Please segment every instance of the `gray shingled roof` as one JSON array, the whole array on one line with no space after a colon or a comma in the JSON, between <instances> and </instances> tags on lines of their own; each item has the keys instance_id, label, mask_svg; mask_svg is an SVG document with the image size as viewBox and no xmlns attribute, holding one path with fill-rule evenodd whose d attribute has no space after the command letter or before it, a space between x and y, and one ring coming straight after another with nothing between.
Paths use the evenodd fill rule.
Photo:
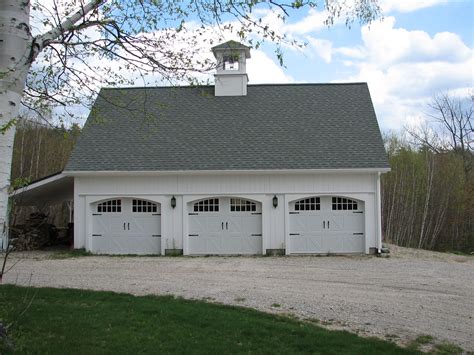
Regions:
<instances>
[{"instance_id":1,"label":"gray shingled roof","mask_svg":"<svg viewBox=\"0 0 474 355\"><path fill-rule=\"evenodd\" d=\"M367 85L363 83L344 84L249 85L247 96L214 97L214 86L107 89L102 90L93 108L80 138L69 160L66 171L156 171L213 170L313 169L388 168L388 163Z\"/></svg>"},{"instance_id":2,"label":"gray shingled roof","mask_svg":"<svg viewBox=\"0 0 474 355\"><path fill-rule=\"evenodd\" d=\"M238 42L233 40L231 40L224 43L212 47L212 50L217 50L236 49L249 49L251 48Z\"/></svg>"}]
</instances>

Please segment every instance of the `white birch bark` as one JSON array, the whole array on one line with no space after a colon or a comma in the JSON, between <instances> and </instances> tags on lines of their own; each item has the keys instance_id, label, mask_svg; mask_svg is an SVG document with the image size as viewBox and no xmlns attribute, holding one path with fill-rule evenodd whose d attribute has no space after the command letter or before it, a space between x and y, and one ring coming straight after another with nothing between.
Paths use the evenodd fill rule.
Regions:
<instances>
[{"instance_id":1,"label":"white birch bark","mask_svg":"<svg viewBox=\"0 0 474 355\"><path fill-rule=\"evenodd\" d=\"M30 51L32 39L29 24L29 10L30 4L24 0L1 0L0 5L0 128L10 126L0 137L0 231L3 248L7 241L8 208L8 190L10 183L10 178L15 126L12 122L17 118L23 91L30 64Z\"/></svg>"}]
</instances>

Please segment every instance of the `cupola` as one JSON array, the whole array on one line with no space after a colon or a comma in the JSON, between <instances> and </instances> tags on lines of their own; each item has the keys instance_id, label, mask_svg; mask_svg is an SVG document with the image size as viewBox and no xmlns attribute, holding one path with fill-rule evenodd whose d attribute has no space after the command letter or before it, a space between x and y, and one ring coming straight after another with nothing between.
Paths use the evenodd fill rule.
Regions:
<instances>
[{"instance_id":1,"label":"cupola","mask_svg":"<svg viewBox=\"0 0 474 355\"><path fill-rule=\"evenodd\" d=\"M213 53L217 61L217 65L215 77L215 96L245 96L247 93L247 89L248 77L246 71L246 59L250 58L250 47L244 45L236 41L228 41L212 48Z\"/></svg>"}]
</instances>

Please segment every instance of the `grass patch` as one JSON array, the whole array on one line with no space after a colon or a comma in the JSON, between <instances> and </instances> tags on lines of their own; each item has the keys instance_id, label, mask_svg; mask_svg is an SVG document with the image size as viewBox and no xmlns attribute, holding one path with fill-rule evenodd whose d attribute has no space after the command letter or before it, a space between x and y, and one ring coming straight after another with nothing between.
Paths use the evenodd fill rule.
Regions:
<instances>
[{"instance_id":1,"label":"grass patch","mask_svg":"<svg viewBox=\"0 0 474 355\"><path fill-rule=\"evenodd\" d=\"M86 249L72 249L68 250L62 250L55 253L50 257L53 259L63 259L79 257L90 256L95 255L90 252L85 250Z\"/></svg>"},{"instance_id":2,"label":"grass patch","mask_svg":"<svg viewBox=\"0 0 474 355\"><path fill-rule=\"evenodd\" d=\"M69 250L64 250L58 251L51 256L51 259L63 259L79 257L92 256L104 256L112 258L136 257L161 257L161 254L95 254L91 252L84 249L73 249Z\"/></svg>"},{"instance_id":3,"label":"grass patch","mask_svg":"<svg viewBox=\"0 0 474 355\"><path fill-rule=\"evenodd\" d=\"M417 350L403 349L383 340L362 338L344 331L330 331L312 324L256 311L251 309L212 304L200 301L192 301L162 296L149 296L137 297L132 295L69 289L31 288L3 285L0 289L0 316L2 322L9 325L9 337L14 343L16 353L81 354L164 353L184 354L235 353L256 353L281 354L304 353L327 354L419 354Z\"/></svg>"},{"instance_id":4,"label":"grass patch","mask_svg":"<svg viewBox=\"0 0 474 355\"><path fill-rule=\"evenodd\" d=\"M276 308L280 308L281 306L281 305L277 303L273 303L272 305L271 303L271 307Z\"/></svg>"},{"instance_id":5,"label":"grass patch","mask_svg":"<svg viewBox=\"0 0 474 355\"><path fill-rule=\"evenodd\" d=\"M417 343L422 345L430 343L434 341L434 337L429 335L420 335L422 336L418 336L415 340Z\"/></svg>"},{"instance_id":6,"label":"grass patch","mask_svg":"<svg viewBox=\"0 0 474 355\"><path fill-rule=\"evenodd\" d=\"M435 339L432 336L428 335L421 335L417 337L417 338L410 342L410 343L407 347L407 348L417 350L419 350L421 346L433 343Z\"/></svg>"},{"instance_id":7,"label":"grass patch","mask_svg":"<svg viewBox=\"0 0 474 355\"><path fill-rule=\"evenodd\" d=\"M419 350L423 346L429 345L428 349L430 350L429 353L440 355L459 355L463 353L463 349L456 345L446 342L441 343L437 343L435 337L428 335L420 335L407 346L407 349L415 350ZM426 347L421 350L427 351Z\"/></svg>"},{"instance_id":8,"label":"grass patch","mask_svg":"<svg viewBox=\"0 0 474 355\"><path fill-rule=\"evenodd\" d=\"M444 342L446 343L436 344L435 346L436 354L439 355L456 355L461 354L463 353L463 349L456 345L449 343Z\"/></svg>"}]
</instances>

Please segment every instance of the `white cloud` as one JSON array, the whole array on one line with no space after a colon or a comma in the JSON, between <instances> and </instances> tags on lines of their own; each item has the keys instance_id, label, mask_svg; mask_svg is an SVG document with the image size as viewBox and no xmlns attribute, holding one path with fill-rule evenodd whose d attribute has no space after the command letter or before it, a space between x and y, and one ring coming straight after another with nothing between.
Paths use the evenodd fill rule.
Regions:
<instances>
[{"instance_id":1,"label":"white cloud","mask_svg":"<svg viewBox=\"0 0 474 355\"><path fill-rule=\"evenodd\" d=\"M382 0L380 4L383 13L396 12L412 12L421 9L431 7L438 5L447 3L447 0Z\"/></svg>"},{"instance_id":2,"label":"white cloud","mask_svg":"<svg viewBox=\"0 0 474 355\"><path fill-rule=\"evenodd\" d=\"M284 25L283 28L284 33L290 33L293 35L301 35L319 31L327 27L325 20L327 19L328 15L327 11L318 11L312 8L308 11L308 15L304 17L299 21L294 23Z\"/></svg>"},{"instance_id":3,"label":"white cloud","mask_svg":"<svg viewBox=\"0 0 474 355\"><path fill-rule=\"evenodd\" d=\"M323 39L319 39L308 36L307 39L309 43L310 49L313 49L316 54L323 59L326 63L330 63L332 59L333 46L331 41Z\"/></svg>"},{"instance_id":4,"label":"white cloud","mask_svg":"<svg viewBox=\"0 0 474 355\"><path fill-rule=\"evenodd\" d=\"M366 54L364 49L360 47L339 47L334 49L334 53L339 53L345 56L350 57L356 59L360 59L365 58Z\"/></svg>"},{"instance_id":5,"label":"white cloud","mask_svg":"<svg viewBox=\"0 0 474 355\"><path fill-rule=\"evenodd\" d=\"M384 128L399 128L404 125L417 124L423 119L427 104L435 94L441 91L449 91L455 93L461 93L474 86L474 50L467 46L457 34L446 32L438 33L432 36L423 31L412 31L395 27L395 21L394 17L388 17L382 22L363 27L361 31L363 46L335 48L334 53L346 65L348 64L357 69L357 73L338 81L361 81L368 82L372 97L380 120Z\"/></svg>"},{"instance_id":6,"label":"white cloud","mask_svg":"<svg viewBox=\"0 0 474 355\"><path fill-rule=\"evenodd\" d=\"M414 62L439 61L462 62L472 56L472 50L468 48L456 34L447 32L438 33L433 37L423 31L411 31L401 28L395 28L395 17L387 17L384 21L373 23L370 27L364 26L361 31L363 41L368 60L379 64L388 67L395 63L406 62Z\"/></svg>"},{"instance_id":7,"label":"white cloud","mask_svg":"<svg viewBox=\"0 0 474 355\"><path fill-rule=\"evenodd\" d=\"M251 57L247 63L247 71L249 78L249 84L268 83L291 83L295 81L293 78L285 73L282 67L277 64L268 56L263 51L259 50L253 50L251 53Z\"/></svg>"}]
</instances>

